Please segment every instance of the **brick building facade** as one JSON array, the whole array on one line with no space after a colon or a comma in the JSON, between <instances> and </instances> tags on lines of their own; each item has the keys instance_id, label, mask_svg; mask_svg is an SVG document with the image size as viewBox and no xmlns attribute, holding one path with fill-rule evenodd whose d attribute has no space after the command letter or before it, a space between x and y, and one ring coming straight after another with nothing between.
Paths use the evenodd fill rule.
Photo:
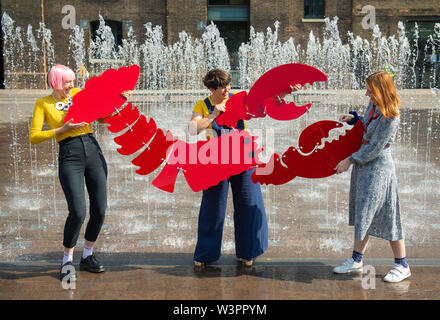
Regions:
<instances>
[{"instance_id":1,"label":"brick building facade","mask_svg":"<svg viewBox=\"0 0 440 320\"><path fill-rule=\"evenodd\" d=\"M323 33L324 17L338 17L339 34L345 42L348 30L364 38L370 37L373 29L365 29L362 23L366 16L365 7L372 6L375 10L375 19L383 34L389 35L396 34L398 20L408 25L417 22L440 22L440 6L438 0L422 0L414 2L395 0L386 1L376 0L197 0L71 0L67 1L51 0L1 0L1 10L6 13L14 20L16 25L25 29L30 23L35 31L43 20L48 29L52 30L52 41L56 49L55 60L59 63L66 63L66 58L61 48L68 48L68 41L71 30L62 28L62 22L68 14L62 9L67 5L74 7L74 20L84 31L87 46L96 28L99 14L115 28L115 35L119 34L119 42L126 37L130 26L141 43L145 32L145 24L150 21L153 26L158 25L162 28L165 43L172 44L178 40L180 31L184 30L194 37L201 37L205 26L212 21L216 23L230 51L237 51L237 43L246 42L249 36L249 27L253 26L256 32L265 32L269 26L273 29L275 21L279 21L279 41L285 41L292 36L302 46L306 45L311 30L318 38Z\"/></svg>"}]
</instances>

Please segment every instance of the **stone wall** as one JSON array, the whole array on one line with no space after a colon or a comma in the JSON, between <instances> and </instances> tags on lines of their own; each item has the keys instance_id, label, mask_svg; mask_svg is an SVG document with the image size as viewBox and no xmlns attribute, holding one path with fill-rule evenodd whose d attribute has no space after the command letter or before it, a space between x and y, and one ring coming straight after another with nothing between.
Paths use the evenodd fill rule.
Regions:
<instances>
[{"instance_id":1,"label":"stone wall","mask_svg":"<svg viewBox=\"0 0 440 320\"><path fill-rule=\"evenodd\" d=\"M315 36L322 36L324 23L323 19L304 19L304 0L281 0L277 1L251 0L250 11L250 24L254 27L257 32L265 32L268 26L274 29L274 22L279 20L280 24L279 35L281 41L285 41L291 37L303 45L307 44L310 31L313 31ZM325 17L333 18L338 15L340 30L346 30L350 29L351 21L351 0L336 0L330 1L326 0ZM344 34L347 32L341 32L341 35Z\"/></svg>"},{"instance_id":2,"label":"stone wall","mask_svg":"<svg viewBox=\"0 0 440 320\"><path fill-rule=\"evenodd\" d=\"M168 43L172 44L179 40L179 32L185 31L195 37L201 37L203 30L199 24L202 23L206 23L207 17L207 0L195 0L191 1L183 0L174 0L172 1L166 1L167 4L166 31L168 38Z\"/></svg>"}]
</instances>

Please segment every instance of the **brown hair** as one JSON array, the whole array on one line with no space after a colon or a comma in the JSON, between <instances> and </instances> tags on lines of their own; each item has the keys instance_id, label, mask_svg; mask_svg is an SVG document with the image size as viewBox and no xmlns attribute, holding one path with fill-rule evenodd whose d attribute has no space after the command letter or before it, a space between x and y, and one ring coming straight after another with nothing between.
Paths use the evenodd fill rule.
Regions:
<instances>
[{"instance_id":1,"label":"brown hair","mask_svg":"<svg viewBox=\"0 0 440 320\"><path fill-rule=\"evenodd\" d=\"M397 94L395 86L393 81L390 75L386 71L380 70L367 77L366 82L369 87L370 91L374 97L377 103L377 105L381 111L384 117L389 118L395 117L399 115L400 100Z\"/></svg>"},{"instance_id":2,"label":"brown hair","mask_svg":"<svg viewBox=\"0 0 440 320\"><path fill-rule=\"evenodd\" d=\"M213 89L215 90L219 87L225 87L231 83L231 76L225 71L221 69L212 69L204 76L203 81L204 85L209 89Z\"/></svg>"}]
</instances>

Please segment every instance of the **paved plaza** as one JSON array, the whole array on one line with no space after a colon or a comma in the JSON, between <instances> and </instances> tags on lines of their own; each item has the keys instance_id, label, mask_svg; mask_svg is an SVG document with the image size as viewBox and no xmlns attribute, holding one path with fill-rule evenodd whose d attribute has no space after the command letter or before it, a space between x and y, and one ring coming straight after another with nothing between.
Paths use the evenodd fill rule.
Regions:
<instances>
[{"instance_id":1,"label":"paved plaza","mask_svg":"<svg viewBox=\"0 0 440 320\"><path fill-rule=\"evenodd\" d=\"M229 199L221 259L202 270L193 270L192 258L197 232L197 220L201 194L192 192L183 178L179 177L174 194L167 194L151 186L152 177L136 175L130 161L117 153L111 136L101 127L96 132L109 166L109 206L104 227L95 248L97 256L107 268L106 273L94 274L78 270L78 280L68 288L58 277L62 255L61 238L67 209L57 176L56 158L57 145L48 141L36 147L29 144L27 137L34 100L48 91L2 90L0 94L0 110L4 116L0 121L0 252L0 300L260 300L440 300L440 223L440 167L439 162L440 138L439 93L428 90L409 90L402 93L404 109L401 133L395 147L395 156L406 236L407 254L412 276L401 283L389 284L381 280L393 265L392 252L387 241L372 238L365 259L366 273L362 275L335 275L332 268L351 255L353 231L347 224L349 173L318 180L298 178L282 186L262 186L269 225L269 250L257 259L252 268L243 268L235 259L231 198ZM142 108L163 128L185 127L195 98L204 94L174 93L170 96L141 94L133 97L135 103L150 100ZM364 104L364 92L348 91L344 93L326 92L325 107L334 117L343 109ZM155 99L167 107L182 104L185 109L171 114L171 119L155 109ZM293 139L278 142L276 153L297 142L297 129L288 128ZM303 95L304 100L312 99L316 110L320 110L321 95ZM83 244L81 236L73 263L78 267ZM312 110L304 121L314 120L322 116ZM247 126L259 127L260 123L251 120ZM337 101L339 105L334 107L330 101Z\"/></svg>"}]
</instances>

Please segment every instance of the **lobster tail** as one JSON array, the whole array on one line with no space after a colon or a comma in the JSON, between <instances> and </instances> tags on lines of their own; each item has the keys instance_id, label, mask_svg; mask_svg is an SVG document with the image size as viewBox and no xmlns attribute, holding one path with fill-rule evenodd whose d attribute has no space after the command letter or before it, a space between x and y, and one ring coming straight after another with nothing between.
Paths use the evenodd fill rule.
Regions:
<instances>
[{"instance_id":1,"label":"lobster tail","mask_svg":"<svg viewBox=\"0 0 440 320\"><path fill-rule=\"evenodd\" d=\"M150 118L150 121L148 123L145 116L142 114L132 127L126 132L120 136L117 137L113 140L122 147L116 150L123 155L129 155L137 151L143 147L153 136L156 132L157 128L156 124L153 118Z\"/></svg>"},{"instance_id":2,"label":"lobster tail","mask_svg":"<svg viewBox=\"0 0 440 320\"><path fill-rule=\"evenodd\" d=\"M333 128L342 126L335 121L323 121L315 123L304 130L299 139L299 150L291 146L281 157L277 154L273 154L268 164L262 164L257 157L262 150L257 148L256 137L245 131L235 130L212 139L189 144L180 140L174 140L172 133L158 128L153 118L147 119L132 103L128 103L122 110L118 110L126 100L120 94L125 91L134 89L139 76L140 70L138 66L133 66L107 70L99 77L93 77L86 84L85 89L74 96L73 104L65 118L65 122L73 118L77 122L92 122L99 118L103 118L117 110L117 114L105 119L109 131L113 133L124 132L113 139L121 147L116 150L123 155L129 155L140 152L131 162L138 167L136 173L146 175L154 171L165 161L165 165L152 184L163 191L173 192L178 174L181 170L189 186L195 192L209 188L230 177L246 170L256 168L252 175L252 181L264 184L284 184L297 176L309 178L325 177L335 173L334 166L359 148L362 138L362 124L359 120L355 126L337 141L325 142L324 148L317 147ZM297 106L293 103L287 103L280 98L281 93L290 91L290 86L312 84L316 81L327 81L326 75L316 68L302 64L285 64L270 70L258 79L248 94L244 91L238 93L227 100L225 112L216 117L217 124L235 128L238 120L248 120L253 117L263 117L267 115L278 120L289 120L301 117L312 105Z\"/></svg>"}]
</instances>

